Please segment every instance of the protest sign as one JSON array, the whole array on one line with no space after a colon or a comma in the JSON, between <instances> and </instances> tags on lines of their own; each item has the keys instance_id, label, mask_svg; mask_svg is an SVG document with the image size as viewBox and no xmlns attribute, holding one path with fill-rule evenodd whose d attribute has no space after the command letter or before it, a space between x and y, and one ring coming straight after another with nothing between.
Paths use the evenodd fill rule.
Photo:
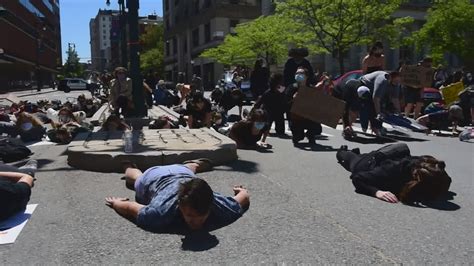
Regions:
<instances>
[{"instance_id":1,"label":"protest sign","mask_svg":"<svg viewBox=\"0 0 474 266\"><path fill-rule=\"evenodd\" d=\"M445 105L449 105L454 102L458 100L459 98L458 94L463 90L464 90L464 86L462 82L457 82L459 83L454 83L441 89L441 92L443 96L445 103Z\"/></svg>"},{"instance_id":2,"label":"protest sign","mask_svg":"<svg viewBox=\"0 0 474 266\"><path fill-rule=\"evenodd\" d=\"M432 87L433 77L434 73L432 68L427 68L422 66L412 65L407 65L402 67L401 74L401 84L407 86L415 88L419 88Z\"/></svg>"},{"instance_id":3,"label":"protest sign","mask_svg":"<svg viewBox=\"0 0 474 266\"><path fill-rule=\"evenodd\" d=\"M335 128L337 127L339 121L343 114L345 106L345 102L334 97L323 93L323 92L314 88L303 87L299 89L297 94L294 99L291 111L295 115Z\"/></svg>"}]
</instances>

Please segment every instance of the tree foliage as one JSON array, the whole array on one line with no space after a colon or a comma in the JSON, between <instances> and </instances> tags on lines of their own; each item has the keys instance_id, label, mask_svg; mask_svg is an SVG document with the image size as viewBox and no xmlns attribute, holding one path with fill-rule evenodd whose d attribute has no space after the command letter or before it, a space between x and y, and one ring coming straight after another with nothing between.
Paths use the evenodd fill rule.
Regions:
<instances>
[{"instance_id":1,"label":"tree foliage","mask_svg":"<svg viewBox=\"0 0 474 266\"><path fill-rule=\"evenodd\" d=\"M141 48L142 48L140 56L141 70L144 72L157 72L161 73L163 70L163 62L164 58L163 54L164 46L164 29L162 24L159 25L149 26L146 29L145 34L141 35L140 38Z\"/></svg>"},{"instance_id":2,"label":"tree foliage","mask_svg":"<svg viewBox=\"0 0 474 266\"><path fill-rule=\"evenodd\" d=\"M66 77L82 77L84 71L82 66L79 61L80 61L80 59L74 45L69 45L68 50L66 53L67 55L67 59L63 67L63 76Z\"/></svg>"},{"instance_id":3,"label":"tree foliage","mask_svg":"<svg viewBox=\"0 0 474 266\"><path fill-rule=\"evenodd\" d=\"M418 49L429 48L432 56L438 62L442 61L444 54L449 52L458 56L469 67L474 68L474 5L468 0L447 0L445 1L440 1L428 10L427 21L419 31L414 33L413 38Z\"/></svg>"},{"instance_id":4,"label":"tree foliage","mask_svg":"<svg viewBox=\"0 0 474 266\"><path fill-rule=\"evenodd\" d=\"M231 34L227 35L223 43L217 47L205 50L200 57L211 58L225 65L244 65L248 66L252 65L257 58L264 58L270 63L278 63L287 58L288 46L302 43L302 36L295 33L297 29L296 25L293 21L278 15L262 17L247 23L239 24L235 29L235 34Z\"/></svg>"},{"instance_id":5,"label":"tree foliage","mask_svg":"<svg viewBox=\"0 0 474 266\"><path fill-rule=\"evenodd\" d=\"M372 42L378 39L384 39L395 45L399 44L400 37L403 33L406 26L413 22L413 19L407 17L403 18L392 18L393 13L399 8L403 0L392 0L388 1L370 0L288 0L277 2L277 13L292 19L298 23L302 32L311 36L309 40L312 45L311 49L320 52L332 54L339 62L341 72L344 72L344 57L352 46L357 45L364 45Z\"/></svg>"}]
</instances>

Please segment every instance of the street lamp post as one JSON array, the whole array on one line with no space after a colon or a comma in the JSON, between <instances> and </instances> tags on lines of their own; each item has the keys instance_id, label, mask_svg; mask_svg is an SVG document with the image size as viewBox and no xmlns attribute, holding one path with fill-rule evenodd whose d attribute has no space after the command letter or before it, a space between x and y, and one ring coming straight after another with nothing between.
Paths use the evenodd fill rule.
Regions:
<instances>
[{"instance_id":1,"label":"street lamp post","mask_svg":"<svg viewBox=\"0 0 474 266\"><path fill-rule=\"evenodd\" d=\"M147 115L147 109L145 105L145 101L143 85L143 80L141 76L140 69L139 46L138 14L139 6L139 0L126 0L126 6L128 10L129 41L129 55L130 67L129 71L133 86L133 93L132 91L134 106L134 115L137 117L143 117ZM118 0L119 4L123 4L123 0ZM110 0L106 0L107 5L110 5Z\"/></svg>"}]
</instances>

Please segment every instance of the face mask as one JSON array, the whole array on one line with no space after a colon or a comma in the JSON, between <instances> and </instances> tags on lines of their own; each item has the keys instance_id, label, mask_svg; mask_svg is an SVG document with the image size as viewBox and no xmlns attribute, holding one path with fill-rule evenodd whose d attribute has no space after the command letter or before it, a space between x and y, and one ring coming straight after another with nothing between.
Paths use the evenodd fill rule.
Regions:
<instances>
[{"instance_id":1,"label":"face mask","mask_svg":"<svg viewBox=\"0 0 474 266\"><path fill-rule=\"evenodd\" d=\"M23 123L21 126L21 129L24 131L28 131L33 128L33 124L30 122L25 122L27 123Z\"/></svg>"},{"instance_id":2,"label":"face mask","mask_svg":"<svg viewBox=\"0 0 474 266\"><path fill-rule=\"evenodd\" d=\"M295 76L295 80L298 82L304 82L305 80L305 75L303 74L296 74Z\"/></svg>"},{"instance_id":3,"label":"face mask","mask_svg":"<svg viewBox=\"0 0 474 266\"><path fill-rule=\"evenodd\" d=\"M66 115L60 115L59 118L59 122L63 123L67 123L71 121L70 117L69 117Z\"/></svg>"},{"instance_id":4,"label":"face mask","mask_svg":"<svg viewBox=\"0 0 474 266\"><path fill-rule=\"evenodd\" d=\"M264 122L255 122L254 125L255 129L260 130L261 130L265 127L266 123Z\"/></svg>"},{"instance_id":5,"label":"face mask","mask_svg":"<svg viewBox=\"0 0 474 266\"><path fill-rule=\"evenodd\" d=\"M284 92L286 88L284 86L280 86L276 89L281 93L283 93Z\"/></svg>"}]
</instances>

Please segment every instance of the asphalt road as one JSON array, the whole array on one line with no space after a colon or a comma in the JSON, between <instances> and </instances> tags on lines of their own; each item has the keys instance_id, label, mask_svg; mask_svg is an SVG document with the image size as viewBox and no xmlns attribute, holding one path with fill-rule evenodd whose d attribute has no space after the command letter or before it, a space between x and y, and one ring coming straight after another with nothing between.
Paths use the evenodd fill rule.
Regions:
<instances>
[{"instance_id":1,"label":"asphalt road","mask_svg":"<svg viewBox=\"0 0 474 266\"><path fill-rule=\"evenodd\" d=\"M154 234L143 231L116 214L103 203L106 196L125 196L133 198L133 193L125 188L120 175L88 172L72 169L66 164L65 145L42 145L31 147L35 152L33 157L40 160L41 165L30 203L40 204L14 245L0 246L0 265L33 264L237 264L275 263L298 264L472 264L474 260L473 230L474 210L473 202L474 144L461 142L455 138L425 136L421 134L411 135L424 141L407 141L414 155L429 154L446 161L448 173L454 178L451 190L454 194L453 199L425 208L386 203L355 193L347 172L335 160L335 150L342 144L360 148L364 152L379 148L382 144L364 144L350 143L342 139L338 130L324 128L324 132L330 136L327 140L318 140L319 145L312 149L295 149L290 140L271 138L267 141L273 145L271 152L239 151L239 161L202 175L216 191L229 194L233 185L242 184L249 188L251 195L251 207L244 217L228 227L216 231L207 236L188 237Z\"/></svg>"}]
</instances>

